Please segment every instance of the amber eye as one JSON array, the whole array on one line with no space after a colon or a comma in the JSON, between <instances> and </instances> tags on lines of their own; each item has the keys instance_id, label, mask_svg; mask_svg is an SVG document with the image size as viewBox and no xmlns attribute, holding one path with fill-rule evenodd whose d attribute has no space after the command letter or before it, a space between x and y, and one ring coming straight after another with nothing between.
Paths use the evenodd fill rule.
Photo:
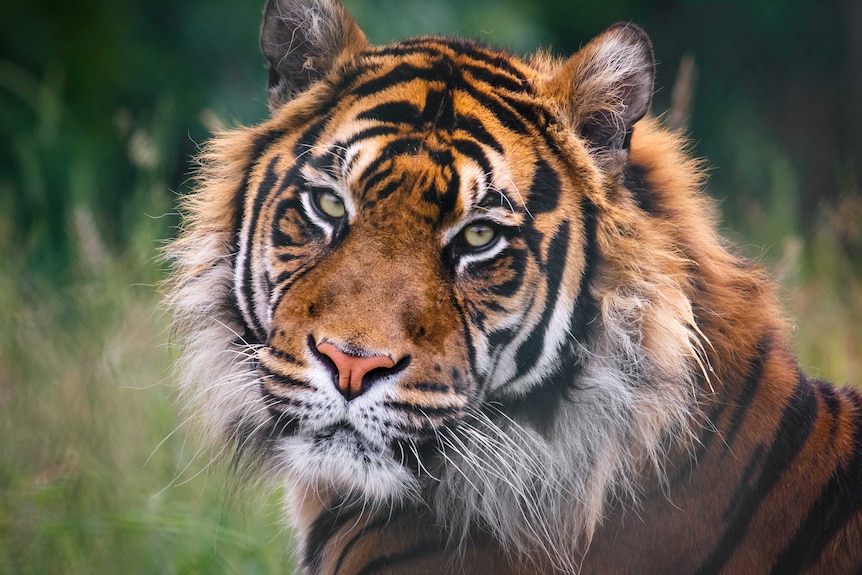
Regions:
<instances>
[{"instance_id":1,"label":"amber eye","mask_svg":"<svg viewBox=\"0 0 862 575\"><path fill-rule=\"evenodd\" d=\"M467 246L474 249L480 249L489 246L497 237L498 233L495 228L488 224L479 222L466 226L462 232L462 236Z\"/></svg>"},{"instance_id":2,"label":"amber eye","mask_svg":"<svg viewBox=\"0 0 862 575\"><path fill-rule=\"evenodd\" d=\"M345 216L346 210L343 200L331 191L323 190L314 194L315 201L318 208L322 214L334 219L339 219Z\"/></svg>"}]
</instances>

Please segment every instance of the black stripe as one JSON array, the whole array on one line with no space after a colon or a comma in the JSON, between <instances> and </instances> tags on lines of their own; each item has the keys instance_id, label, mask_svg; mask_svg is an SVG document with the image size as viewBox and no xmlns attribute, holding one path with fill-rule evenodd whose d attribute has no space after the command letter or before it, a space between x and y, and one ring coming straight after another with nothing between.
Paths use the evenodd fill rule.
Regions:
<instances>
[{"instance_id":1,"label":"black stripe","mask_svg":"<svg viewBox=\"0 0 862 575\"><path fill-rule=\"evenodd\" d=\"M396 66L384 74L364 81L360 81L351 91L352 94L361 99L395 86L412 82L418 80L423 80L427 82L439 81L439 69L424 67L418 67L407 63L403 63Z\"/></svg>"},{"instance_id":2,"label":"black stripe","mask_svg":"<svg viewBox=\"0 0 862 575\"><path fill-rule=\"evenodd\" d=\"M380 158L389 158L404 155L413 156L417 155L422 148L423 142L420 138L414 137L402 137L388 142L383 148L380 153Z\"/></svg>"},{"instance_id":3,"label":"black stripe","mask_svg":"<svg viewBox=\"0 0 862 575\"><path fill-rule=\"evenodd\" d=\"M470 74L474 79L495 89L502 89L514 93L524 93L526 85L522 80L513 78L507 74L501 74L494 70L489 68L467 64L463 64L460 69Z\"/></svg>"},{"instance_id":4,"label":"black stripe","mask_svg":"<svg viewBox=\"0 0 862 575\"><path fill-rule=\"evenodd\" d=\"M473 41L447 38L416 38L401 41L394 45L380 48L376 53L381 55L402 57L414 54L418 55L422 54L433 57L448 57L439 47L445 47L463 56L467 56L477 62L486 64L525 83L527 78L512 63L512 57L507 53L493 50Z\"/></svg>"},{"instance_id":5,"label":"black stripe","mask_svg":"<svg viewBox=\"0 0 862 575\"><path fill-rule=\"evenodd\" d=\"M305 155L315 144L328 123L329 118L326 114L317 119L304 131L296 142L292 151L294 156L298 158ZM326 110L322 110L321 113L325 114Z\"/></svg>"},{"instance_id":6,"label":"black stripe","mask_svg":"<svg viewBox=\"0 0 862 575\"><path fill-rule=\"evenodd\" d=\"M480 167L484 174L492 174L493 172L491 164L487 157L484 150L480 145L473 141L460 138L453 140L452 145L458 153L468 157L476 162Z\"/></svg>"},{"instance_id":7,"label":"black stripe","mask_svg":"<svg viewBox=\"0 0 862 575\"><path fill-rule=\"evenodd\" d=\"M726 530L716 545L697 571L698 575L715 574L719 573L733 555L740 542L745 538L749 527L761 504L781 478L784 472L806 444L814 425L817 411L817 400L811 385L800 372L794 393L784 411L773 441L765 455L758 477L747 484L738 487L739 492L734 495L738 512L728 523Z\"/></svg>"},{"instance_id":8,"label":"black stripe","mask_svg":"<svg viewBox=\"0 0 862 575\"><path fill-rule=\"evenodd\" d=\"M522 249L516 249L509 247L506 252L510 259L509 265L508 265L511 275L509 279L501 283L495 284L486 289L493 295L498 298L507 298L512 296L522 287L523 283L524 271L526 267L527 258L526 251ZM479 261L472 264L478 266L485 262Z\"/></svg>"},{"instance_id":9,"label":"black stripe","mask_svg":"<svg viewBox=\"0 0 862 575\"><path fill-rule=\"evenodd\" d=\"M599 315L598 304L590 291L592 282L600 263L600 256L597 239L598 215L598 207L587 198L582 198L581 203L581 211L583 215L584 267L579 282L578 293L569 325L569 332L576 343L583 346L587 346L589 327Z\"/></svg>"},{"instance_id":10,"label":"black stripe","mask_svg":"<svg viewBox=\"0 0 862 575\"><path fill-rule=\"evenodd\" d=\"M253 323L250 327L258 341L265 341L266 334L258 318L254 308L252 267L253 239L263 206L278 181L279 177L274 168L280 157L276 156L269 161L263 180L256 191L248 228L248 235L244 257L244 263L241 286L237 286L240 292L237 297L242 297L248 311L248 319Z\"/></svg>"},{"instance_id":11,"label":"black stripe","mask_svg":"<svg viewBox=\"0 0 862 575\"><path fill-rule=\"evenodd\" d=\"M375 202L384 200L399 190L403 186L405 178L404 174L402 173L400 178L393 178L380 188L375 195L373 200L368 200L369 207L374 205ZM378 183L378 181L383 180L391 174L385 173L380 173L369 181L369 185L365 188L369 191L373 189L370 185Z\"/></svg>"},{"instance_id":12,"label":"black stripe","mask_svg":"<svg viewBox=\"0 0 862 575\"><path fill-rule=\"evenodd\" d=\"M331 537L349 522L359 520L359 516L364 509L363 505L348 505L344 500L337 500L329 504L327 509L318 516L307 533L302 561L305 566L315 573L322 560L325 548Z\"/></svg>"},{"instance_id":13,"label":"black stripe","mask_svg":"<svg viewBox=\"0 0 862 575\"><path fill-rule=\"evenodd\" d=\"M744 414L747 410L754 393L759 386L762 375L764 361L772 346L772 334L765 334L761 339L755 349L748 373L742 385L743 393L740 398L733 400L723 397L717 400L706 418L706 424L694 450L677 470L675 476L667 478L667 485L672 490L682 487L689 479L716 438L720 436L722 448L726 448L731 445L744 419ZM726 410L731 407L732 403L735 407L727 433L717 429L717 425ZM728 390L735 386L727 385Z\"/></svg>"},{"instance_id":14,"label":"black stripe","mask_svg":"<svg viewBox=\"0 0 862 575\"><path fill-rule=\"evenodd\" d=\"M361 539L370 534L370 532L379 530L388 525L395 517L395 513L393 510L392 514L385 514L378 518L374 521L366 524L364 527L351 537L341 550L332 573L334 575L339 575L342 565L345 559L350 552Z\"/></svg>"},{"instance_id":15,"label":"black stripe","mask_svg":"<svg viewBox=\"0 0 862 575\"><path fill-rule=\"evenodd\" d=\"M447 394L452 390L449 384L441 382L425 381L420 381L418 382L406 383L401 385L406 389L411 389L426 393L433 393Z\"/></svg>"},{"instance_id":16,"label":"black stripe","mask_svg":"<svg viewBox=\"0 0 862 575\"><path fill-rule=\"evenodd\" d=\"M355 575L371 575L375 573L379 573L382 569L390 570L394 573L409 573L405 570L408 566L404 564L422 559L432 554L442 552L441 546L436 543L424 543L395 554L381 556L367 563L363 569Z\"/></svg>"},{"instance_id":17,"label":"black stripe","mask_svg":"<svg viewBox=\"0 0 862 575\"><path fill-rule=\"evenodd\" d=\"M429 125L446 131L450 131L454 129L455 121L455 116L454 103L451 92L451 86L443 90L430 90L427 92L425 105L421 113L421 117L417 119L417 125ZM452 75L453 71L449 70L447 75ZM455 83L450 80L450 84Z\"/></svg>"},{"instance_id":18,"label":"black stripe","mask_svg":"<svg viewBox=\"0 0 862 575\"><path fill-rule=\"evenodd\" d=\"M808 511L793 537L778 556L771 573L775 575L781 575L799 572L812 565L820 556L825 548L845 526L852 519L857 517L862 507L862 428L858 421L854 421L852 455L847 463L835 470L821 491L817 500ZM862 413L862 400L856 391L842 390L842 398L852 406L851 410L855 413ZM815 382L828 405L832 403L830 397L834 398L835 390L828 385L821 382ZM830 408L832 416L837 418L838 411L834 403ZM849 548L851 552L858 553L858 548ZM849 538L846 545L854 545Z\"/></svg>"},{"instance_id":19,"label":"black stripe","mask_svg":"<svg viewBox=\"0 0 862 575\"><path fill-rule=\"evenodd\" d=\"M454 130L462 130L467 133L473 138L479 142L493 149L500 154L504 154L504 149L501 143L493 136L489 133L484 124L480 119L474 116L458 116L455 121Z\"/></svg>"},{"instance_id":20,"label":"black stripe","mask_svg":"<svg viewBox=\"0 0 862 575\"><path fill-rule=\"evenodd\" d=\"M561 188L561 183L557 171L552 168L545 160L540 158L535 163L534 169L535 169L529 191L526 208L534 217L540 214L549 213L558 208Z\"/></svg>"},{"instance_id":21,"label":"black stripe","mask_svg":"<svg viewBox=\"0 0 862 575\"><path fill-rule=\"evenodd\" d=\"M523 118L518 115L510 104L510 102L499 94L485 92L474 86L468 84L464 86L465 91L481 106L488 109L495 117L500 124L505 128L519 134L531 135L531 131Z\"/></svg>"},{"instance_id":22,"label":"black stripe","mask_svg":"<svg viewBox=\"0 0 862 575\"><path fill-rule=\"evenodd\" d=\"M565 269L570 240L570 225L568 221L564 221L551 240L548 249L547 257L544 267L547 275L545 305L540 321L526 341L518 349L516 355L517 377L523 376L534 368L545 349L545 342L551 318L555 310Z\"/></svg>"},{"instance_id":23,"label":"black stripe","mask_svg":"<svg viewBox=\"0 0 862 575\"><path fill-rule=\"evenodd\" d=\"M244 218L245 202L252 171L256 164L257 159L265 153L268 148L285 135L285 130L274 130L263 134L254 139L248 165L243 176L243 180L234 198L234 216L233 229L239 232ZM235 246L231 251L232 253L236 251Z\"/></svg>"},{"instance_id":24,"label":"black stripe","mask_svg":"<svg viewBox=\"0 0 862 575\"><path fill-rule=\"evenodd\" d=\"M552 374L540 384L528 391L525 396L508 402L503 406L503 410L510 415L526 418L539 432L547 434L556 418L562 402L568 399L570 393L580 385L579 376L583 368L577 360L572 346L565 346L561 352L556 373ZM590 291L591 282L596 270L599 257L596 234L597 224L597 206L584 197L581 209L584 221L584 269L581 275L578 294L570 320L569 329L576 345L588 346L590 327L598 314L598 305Z\"/></svg>"},{"instance_id":25,"label":"black stripe","mask_svg":"<svg viewBox=\"0 0 862 575\"><path fill-rule=\"evenodd\" d=\"M279 223L287 219L288 213L295 212L301 214L304 220L308 221L305 210L299 197L295 195L279 199L275 207L270 238L273 246L281 248L301 248L306 246L308 242L308 238L295 238L283 232ZM319 237L324 237L324 233L316 225L311 228L318 231Z\"/></svg>"},{"instance_id":26,"label":"black stripe","mask_svg":"<svg viewBox=\"0 0 862 575\"><path fill-rule=\"evenodd\" d=\"M288 388L296 388L308 390L314 390L315 388L307 382L277 372L262 363L257 366L264 374L272 378L281 387ZM284 399L280 396L274 396L280 399ZM270 395L274 395L271 392Z\"/></svg>"},{"instance_id":27,"label":"black stripe","mask_svg":"<svg viewBox=\"0 0 862 575\"><path fill-rule=\"evenodd\" d=\"M285 292L291 288L298 280L302 278L315 268L314 264L309 262L291 271L282 271L276 277L275 286ZM278 304L276 304L273 308L274 309L278 308ZM280 303L281 297L276 300Z\"/></svg>"},{"instance_id":28,"label":"black stripe","mask_svg":"<svg viewBox=\"0 0 862 575\"><path fill-rule=\"evenodd\" d=\"M743 384L743 388L739 398L734 401L735 407L729 424L723 438L728 447L732 447L737 434L741 428L748 410L752 404L752 400L763 381L763 372L765 361L769 354L774 343L774 339L772 333L766 333L758 343L754 350L754 355L748 376Z\"/></svg>"},{"instance_id":29,"label":"black stripe","mask_svg":"<svg viewBox=\"0 0 862 575\"><path fill-rule=\"evenodd\" d=\"M301 365L294 355L290 354L290 353L280 349L271 347L267 347L267 352L274 357L283 361L297 365Z\"/></svg>"},{"instance_id":30,"label":"black stripe","mask_svg":"<svg viewBox=\"0 0 862 575\"><path fill-rule=\"evenodd\" d=\"M385 123L400 124L409 124L414 125L420 123L420 117L422 113L419 108L409 101L403 101L399 100L380 104L360 113L357 117L358 120L371 120Z\"/></svg>"},{"instance_id":31,"label":"black stripe","mask_svg":"<svg viewBox=\"0 0 862 575\"><path fill-rule=\"evenodd\" d=\"M473 379L481 386L484 382L480 381L478 370L476 364L476 353L471 334L467 317L463 308L458 301L457 297L452 288L450 288L450 301L455 309L461 321L463 333L463 340L467 349L468 361Z\"/></svg>"},{"instance_id":32,"label":"black stripe","mask_svg":"<svg viewBox=\"0 0 862 575\"><path fill-rule=\"evenodd\" d=\"M376 125L360 131L353 135L347 140L336 144L337 147L348 148L360 141L377 137L393 135L399 133L399 129L395 126L383 125Z\"/></svg>"}]
</instances>

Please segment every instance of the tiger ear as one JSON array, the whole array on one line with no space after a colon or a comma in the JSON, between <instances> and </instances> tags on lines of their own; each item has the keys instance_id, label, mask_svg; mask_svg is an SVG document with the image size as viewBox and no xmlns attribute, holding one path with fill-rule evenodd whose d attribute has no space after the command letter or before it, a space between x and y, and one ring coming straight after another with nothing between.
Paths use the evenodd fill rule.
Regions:
<instances>
[{"instance_id":1,"label":"tiger ear","mask_svg":"<svg viewBox=\"0 0 862 575\"><path fill-rule=\"evenodd\" d=\"M578 133L594 147L607 150L627 150L633 125L647 113L651 102L655 72L655 64L651 42L644 30L632 24L620 23L609 28L591 41L559 68L551 81L552 96L559 101L565 115L573 122Z\"/></svg>"},{"instance_id":2,"label":"tiger ear","mask_svg":"<svg viewBox=\"0 0 862 575\"><path fill-rule=\"evenodd\" d=\"M268 0L264 12L260 38L260 46L270 65L268 90L270 111L274 111L332 70L342 56L348 57L357 54L367 46L367 39L346 9L336 0Z\"/></svg>"}]
</instances>

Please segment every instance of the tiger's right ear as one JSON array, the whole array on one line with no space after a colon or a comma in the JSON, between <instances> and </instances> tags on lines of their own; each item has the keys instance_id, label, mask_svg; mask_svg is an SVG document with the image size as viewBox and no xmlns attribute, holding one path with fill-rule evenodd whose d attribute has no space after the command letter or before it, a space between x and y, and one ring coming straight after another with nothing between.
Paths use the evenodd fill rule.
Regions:
<instances>
[{"instance_id":1,"label":"tiger's right ear","mask_svg":"<svg viewBox=\"0 0 862 575\"><path fill-rule=\"evenodd\" d=\"M367 46L367 39L346 9L336 0L268 0L264 12L260 38L260 46L270 65L268 90L270 111L276 110L332 70L341 58L356 55Z\"/></svg>"}]
</instances>

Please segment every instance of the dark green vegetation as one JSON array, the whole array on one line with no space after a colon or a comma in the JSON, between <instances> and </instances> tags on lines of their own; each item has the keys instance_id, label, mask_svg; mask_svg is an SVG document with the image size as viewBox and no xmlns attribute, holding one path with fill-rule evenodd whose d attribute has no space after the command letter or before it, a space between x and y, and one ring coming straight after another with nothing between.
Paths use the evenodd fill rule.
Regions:
<instances>
[{"instance_id":1,"label":"dark green vegetation","mask_svg":"<svg viewBox=\"0 0 862 575\"><path fill-rule=\"evenodd\" d=\"M225 465L208 466L214 454L202 453L173 406L167 319L158 309L157 284L165 273L156 252L175 224L174 199L187 190L196 146L214 126L257 122L265 116L265 69L256 45L262 0L81 0L31 0L0 3L0 484L0 573L264 573L286 571L289 535L278 525L278 496L256 488L225 489ZM462 34L524 53L541 44L565 55L616 20L632 20L653 36L659 67L654 112L674 109L665 121L690 128L696 154L714 166L710 192L721 202L729 235L781 278L803 366L824 377L844 383L862 383L862 106L862 64L861 3L850 0L822 3L801 0L728 2L610 0L592 3L563 0L455 1L449 0L345 0L361 25L377 43L416 33ZM686 54L694 59L695 74L679 73Z\"/></svg>"}]
</instances>

